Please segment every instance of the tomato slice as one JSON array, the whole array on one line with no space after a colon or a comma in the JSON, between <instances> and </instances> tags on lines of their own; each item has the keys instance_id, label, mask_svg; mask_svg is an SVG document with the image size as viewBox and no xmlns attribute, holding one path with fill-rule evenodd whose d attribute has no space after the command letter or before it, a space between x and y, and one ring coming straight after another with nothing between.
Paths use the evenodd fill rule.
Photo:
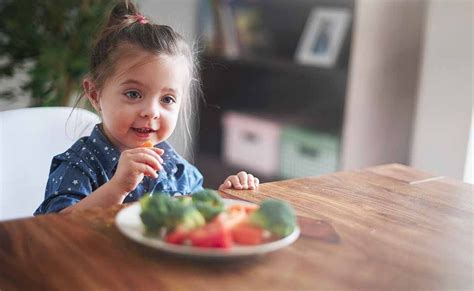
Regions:
<instances>
[{"instance_id":1,"label":"tomato slice","mask_svg":"<svg viewBox=\"0 0 474 291\"><path fill-rule=\"evenodd\" d=\"M236 243L244 245L252 245L261 244L263 239L263 229L252 225L248 223L241 223L233 228L231 232L233 241Z\"/></svg>"},{"instance_id":2,"label":"tomato slice","mask_svg":"<svg viewBox=\"0 0 474 291\"><path fill-rule=\"evenodd\" d=\"M189 235L189 238L193 246L202 247L226 248L230 248L232 244L232 237L229 229L225 228L223 224L220 221L216 220L192 231Z\"/></svg>"},{"instance_id":3,"label":"tomato slice","mask_svg":"<svg viewBox=\"0 0 474 291\"><path fill-rule=\"evenodd\" d=\"M189 232L187 231L176 230L166 235L165 240L166 242L174 244L181 244L188 238Z\"/></svg>"}]
</instances>

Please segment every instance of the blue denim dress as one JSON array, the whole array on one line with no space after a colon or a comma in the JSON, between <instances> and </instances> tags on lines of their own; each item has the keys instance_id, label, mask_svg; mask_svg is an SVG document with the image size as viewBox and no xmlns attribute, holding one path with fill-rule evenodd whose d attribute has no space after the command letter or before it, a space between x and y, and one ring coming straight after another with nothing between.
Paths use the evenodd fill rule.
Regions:
<instances>
[{"instance_id":1,"label":"blue denim dress","mask_svg":"<svg viewBox=\"0 0 474 291\"><path fill-rule=\"evenodd\" d=\"M90 136L81 138L65 152L53 158L45 193L45 198L33 215L57 212L76 203L110 180L115 173L120 156L120 152L111 144L102 132L100 123L94 127ZM164 150L163 159L163 169L158 172L158 178L145 177L137 187L125 198L124 202L131 202L136 201L147 193L163 192L171 196L178 195L192 194L203 189L203 176L197 169L183 158L165 141L155 146Z\"/></svg>"}]
</instances>

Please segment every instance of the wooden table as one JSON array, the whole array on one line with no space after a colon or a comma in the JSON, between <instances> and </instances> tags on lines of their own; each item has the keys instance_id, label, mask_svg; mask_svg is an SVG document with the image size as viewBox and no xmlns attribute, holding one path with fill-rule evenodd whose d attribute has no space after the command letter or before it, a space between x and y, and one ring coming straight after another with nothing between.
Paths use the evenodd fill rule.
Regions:
<instances>
[{"instance_id":1,"label":"wooden table","mask_svg":"<svg viewBox=\"0 0 474 291\"><path fill-rule=\"evenodd\" d=\"M449 178L432 176L402 165L392 164L355 171L262 184L258 191L226 191L222 195L257 202L268 197L284 199L293 205L299 217L303 235L292 245L276 252L255 259L224 262L197 261L168 255L132 242L120 234L114 224L114 216L121 206L105 209L93 209L72 215L49 215L0 223L0 290L189 290L343 290L347 289L368 290L473 290L473 186Z\"/></svg>"}]
</instances>

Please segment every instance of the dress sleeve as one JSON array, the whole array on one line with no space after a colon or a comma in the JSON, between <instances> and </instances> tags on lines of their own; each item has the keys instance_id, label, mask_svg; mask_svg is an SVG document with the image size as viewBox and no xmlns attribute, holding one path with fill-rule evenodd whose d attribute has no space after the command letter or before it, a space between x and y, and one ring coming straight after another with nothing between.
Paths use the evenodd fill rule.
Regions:
<instances>
[{"instance_id":1,"label":"dress sleeve","mask_svg":"<svg viewBox=\"0 0 474 291\"><path fill-rule=\"evenodd\" d=\"M185 194L191 194L203 190L203 176L200 172L195 166L191 164L184 160L184 164L178 164L177 179L178 192Z\"/></svg>"},{"instance_id":2,"label":"dress sleeve","mask_svg":"<svg viewBox=\"0 0 474 291\"><path fill-rule=\"evenodd\" d=\"M59 160L55 158L53 161L45 192L45 198L33 215L35 215L58 212L67 207L75 204L88 195L93 191L93 180L89 172L86 168L69 161Z\"/></svg>"}]
</instances>

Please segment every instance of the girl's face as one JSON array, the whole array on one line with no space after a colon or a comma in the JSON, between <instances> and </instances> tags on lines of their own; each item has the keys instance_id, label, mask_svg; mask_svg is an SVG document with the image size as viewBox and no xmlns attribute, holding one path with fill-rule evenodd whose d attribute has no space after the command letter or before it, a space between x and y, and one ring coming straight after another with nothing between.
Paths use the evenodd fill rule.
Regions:
<instances>
[{"instance_id":1,"label":"girl's face","mask_svg":"<svg viewBox=\"0 0 474 291\"><path fill-rule=\"evenodd\" d=\"M141 146L145 141L150 140L155 144L164 141L171 135L175 128L181 104L185 96L184 92L187 78L186 63L184 57L157 56L150 53L143 53L119 58L119 62L116 66L114 74L108 79L100 90L94 92L94 85L88 80L84 80L84 88L89 99L102 118L104 132L108 139L121 151Z\"/></svg>"}]
</instances>

